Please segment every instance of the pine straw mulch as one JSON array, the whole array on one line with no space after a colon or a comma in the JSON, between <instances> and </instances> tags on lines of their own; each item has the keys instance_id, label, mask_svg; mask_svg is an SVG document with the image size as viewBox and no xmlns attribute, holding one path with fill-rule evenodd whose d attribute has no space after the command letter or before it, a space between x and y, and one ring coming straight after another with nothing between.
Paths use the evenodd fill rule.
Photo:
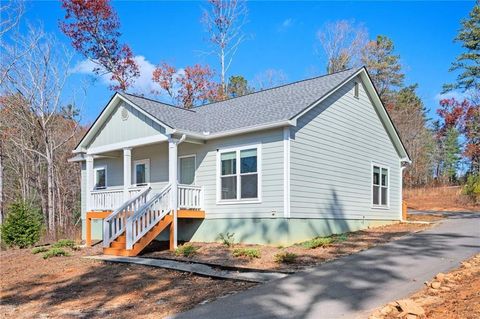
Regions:
<instances>
[{"instance_id":1,"label":"pine straw mulch","mask_svg":"<svg viewBox=\"0 0 480 319\"><path fill-rule=\"evenodd\" d=\"M137 265L116 264L81 258L83 256L102 253L99 245L93 248L86 248L75 252L69 257L56 257L44 260L41 254L33 255L29 249L15 249L0 252L0 318L133 318L161 318L171 314L188 310L198 304L253 287L252 283L213 279L175 271Z\"/></svg>"},{"instance_id":2,"label":"pine straw mulch","mask_svg":"<svg viewBox=\"0 0 480 319\"><path fill-rule=\"evenodd\" d=\"M160 245L156 247L150 247L150 251L144 254L143 257L163 258L220 265L220 266L252 268L264 270L287 271L295 271L346 255L358 252L396 239L409 234L426 229L432 226L431 224L422 224L399 223L390 225L372 228L360 231L345 234L345 236L336 236L335 242L326 246L312 249L306 248L300 244L286 247L278 246L236 244L232 247L228 247L220 243L190 243L197 248L196 253L189 257L183 257L167 250L165 245ZM260 254L260 258L236 257L233 256L233 250L239 248L244 248L257 249ZM290 252L297 256L294 262L289 263L277 262L275 256L280 253Z\"/></svg>"}]
</instances>

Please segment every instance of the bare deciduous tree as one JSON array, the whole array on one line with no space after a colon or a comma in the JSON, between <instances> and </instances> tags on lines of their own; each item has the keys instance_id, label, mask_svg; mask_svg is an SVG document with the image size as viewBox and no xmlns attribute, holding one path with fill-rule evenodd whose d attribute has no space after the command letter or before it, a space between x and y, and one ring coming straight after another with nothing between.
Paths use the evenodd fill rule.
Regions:
<instances>
[{"instance_id":1,"label":"bare deciduous tree","mask_svg":"<svg viewBox=\"0 0 480 319\"><path fill-rule=\"evenodd\" d=\"M202 20L209 34L209 40L215 48L215 52L220 61L220 70L221 84L224 96L226 96L227 88L226 75L231 65L234 56L237 51L239 46L246 38L242 30L243 26L246 24L247 12L246 4L244 0L208 0L211 9L204 11Z\"/></svg>"},{"instance_id":2,"label":"bare deciduous tree","mask_svg":"<svg viewBox=\"0 0 480 319\"><path fill-rule=\"evenodd\" d=\"M54 234L56 224L55 201L58 197L55 193L55 160L60 149L75 136L79 123L74 120L68 129L62 125L66 118L61 115L63 94L72 55L52 37L31 27L27 35L19 37L14 42L24 54L17 60L4 83L4 90L2 100L2 107L16 125L9 128L14 131L9 136L9 140L15 147L44 162L46 167L46 199L41 200L46 203L46 217L49 233ZM38 185L41 195L42 186ZM32 47L32 41L37 44Z\"/></svg>"},{"instance_id":3,"label":"bare deciduous tree","mask_svg":"<svg viewBox=\"0 0 480 319\"><path fill-rule=\"evenodd\" d=\"M367 41L368 35L366 28L360 24L345 20L341 20L339 21L326 23L322 29L317 32L317 38L321 43L327 59L327 71L329 74L347 69L351 67L359 65L360 54L361 50L365 45Z\"/></svg>"},{"instance_id":4,"label":"bare deciduous tree","mask_svg":"<svg viewBox=\"0 0 480 319\"><path fill-rule=\"evenodd\" d=\"M24 3L21 1L14 0L10 1L2 1L0 4L0 17L1 15L0 24L0 38L6 33L17 26L24 12Z\"/></svg>"},{"instance_id":5,"label":"bare deciduous tree","mask_svg":"<svg viewBox=\"0 0 480 319\"><path fill-rule=\"evenodd\" d=\"M266 89L285 84L287 82L288 78L286 74L283 70L279 69L268 69L256 75L253 81L256 90L262 90Z\"/></svg>"}]
</instances>

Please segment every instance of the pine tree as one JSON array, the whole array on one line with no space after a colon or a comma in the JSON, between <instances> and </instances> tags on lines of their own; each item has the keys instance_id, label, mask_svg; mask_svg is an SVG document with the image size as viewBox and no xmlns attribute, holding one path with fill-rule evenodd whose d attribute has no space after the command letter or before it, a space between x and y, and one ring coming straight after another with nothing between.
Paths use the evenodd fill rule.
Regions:
<instances>
[{"instance_id":1,"label":"pine tree","mask_svg":"<svg viewBox=\"0 0 480 319\"><path fill-rule=\"evenodd\" d=\"M378 35L376 39L367 43L367 44L362 51L362 63L366 66L381 99L385 100L385 95L395 88L401 87L405 77L401 70L402 67L399 61L400 56L394 54L394 45L392 40L386 36Z\"/></svg>"},{"instance_id":2,"label":"pine tree","mask_svg":"<svg viewBox=\"0 0 480 319\"><path fill-rule=\"evenodd\" d=\"M228 83L227 90L228 97L232 97L231 98L240 96L253 92L253 90L249 87L248 82L243 76L231 76L229 79Z\"/></svg>"},{"instance_id":3,"label":"pine tree","mask_svg":"<svg viewBox=\"0 0 480 319\"><path fill-rule=\"evenodd\" d=\"M456 89L463 91L467 91L471 90L478 93L480 90L480 1L478 0L477 1L469 15L469 18L462 21L462 27L454 41L459 42L466 51L460 54L452 64L450 71L460 71L455 83L444 85L444 92Z\"/></svg>"}]
</instances>

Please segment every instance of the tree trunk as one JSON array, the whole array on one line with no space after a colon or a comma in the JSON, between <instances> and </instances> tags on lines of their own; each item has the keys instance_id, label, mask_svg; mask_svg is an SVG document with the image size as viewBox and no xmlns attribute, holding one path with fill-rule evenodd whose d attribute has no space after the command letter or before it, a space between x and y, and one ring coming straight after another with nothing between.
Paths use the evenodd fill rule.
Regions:
<instances>
[{"instance_id":1,"label":"tree trunk","mask_svg":"<svg viewBox=\"0 0 480 319\"><path fill-rule=\"evenodd\" d=\"M221 60L221 80L222 92L224 96L226 96L227 88L227 86L225 82L225 56L224 51L222 48L220 56Z\"/></svg>"},{"instance_id":2,"label":"tree trunk","mask_svg":"<svg viewBox=\"0 0 480 319\"><path fill-rule=\"evenodd\" d=\"M50 155L47 160L47 196L48 224L48 228L51 235L54 235L55 231L55 214L54 197L55 197L54 190L55 192L54 185L54 174L53 161Z\"/></svg>"}]
</instances>

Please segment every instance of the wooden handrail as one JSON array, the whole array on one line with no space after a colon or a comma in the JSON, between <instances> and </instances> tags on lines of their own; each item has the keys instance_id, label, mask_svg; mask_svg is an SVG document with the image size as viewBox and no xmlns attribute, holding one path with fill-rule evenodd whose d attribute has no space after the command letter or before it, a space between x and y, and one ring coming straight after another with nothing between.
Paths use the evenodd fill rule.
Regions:
<instances>
[{"instance_id":1,"label":"wooden handrail","mask_svg":"<svg viewBox=\"0 0 480 319\"><path fill-rule=\"evenodd\" d=\"M122 234L125 230L125 223L128 217L132 214L147 201L147 196L151 189L152 188L148 187L113 211L113 213L107 217L104 221L103 244L104 247L108 247L112 241Z\"/></svg>"}]
</instances>

